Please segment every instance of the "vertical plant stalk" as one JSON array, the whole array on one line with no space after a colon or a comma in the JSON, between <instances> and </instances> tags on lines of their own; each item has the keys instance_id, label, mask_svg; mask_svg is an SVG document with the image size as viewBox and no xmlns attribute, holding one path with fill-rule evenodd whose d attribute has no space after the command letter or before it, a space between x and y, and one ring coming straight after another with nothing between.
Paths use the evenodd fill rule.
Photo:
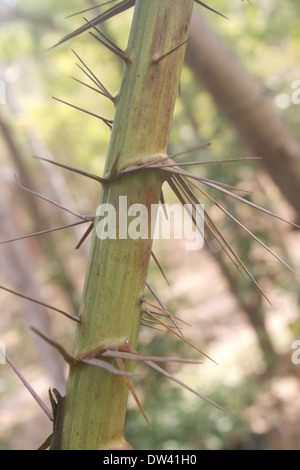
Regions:
<instances>
[{"instance_id":1,"label":"vertical plant stalk","mask_svg":"<svg viewBox=\"0 0 300 470\"><path fill-rule=\"evenodd\" d=\"M150 162L166 154L170 128L185 51L185 45L178 48L161 60L156 60L187 40L194 0L137 0L126 54L129 59L125 64L120 90L116 98L116 109L106 163L106 173L112 175L130 165ZM152 239L100 239L95 229L91 248L80 312L81 322L78 327L73 353L76 359L113 343L116 348L127 342L135 349L137 345L141 313L140 299L144 292L152 245ZM98 449L131 449L123 435L129 387L123 377L93 366L76 362L70 368L64 410L61 448L65 450ZM120 196L127 196L127 206L137 203L144 204L148 209L148 222L150 227L151 205L159 203L163 178L158 170L149 168L114 178L102 188L99 204L111 204L116 210L117 221L124 214L124 210L119 211ZM126 363L127 370L131 370L131 362Z\"/></svg>"}]
</instances>

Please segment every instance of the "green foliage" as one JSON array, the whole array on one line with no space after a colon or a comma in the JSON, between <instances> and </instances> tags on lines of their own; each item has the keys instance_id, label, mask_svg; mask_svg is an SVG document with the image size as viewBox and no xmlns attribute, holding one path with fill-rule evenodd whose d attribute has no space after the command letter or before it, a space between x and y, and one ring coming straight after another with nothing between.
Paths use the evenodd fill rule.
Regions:
<instances>
[{"instance_id":1,"label":"green foliage","mask_svg":"<svg viewBox=\"0 0 300 470\"><path fill-rule=\"evenodd\" d=\"M188 400L182 390L162 386L157 388L157 382L153 384L145 398L147 412L151 418L151 429L147 429L140 414L136 411L130 411L127 421L127 437L133 445L143 449L162 450L231 450L253 448L252 436L250 426L243 418L244 410L252 404L257 390L257 383L248 378L243 383L230 386L221 385L210 396L218 403L226 403L226 411L222 412L199 400ZM156 393L150 393L155 388Z\"/></svg>"}]
</instances>

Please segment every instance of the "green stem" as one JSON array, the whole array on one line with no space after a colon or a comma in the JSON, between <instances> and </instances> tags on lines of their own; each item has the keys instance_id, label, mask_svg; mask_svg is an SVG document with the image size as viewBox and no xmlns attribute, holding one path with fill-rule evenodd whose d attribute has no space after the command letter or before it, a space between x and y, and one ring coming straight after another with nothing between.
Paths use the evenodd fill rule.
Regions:
<instances>
[{"instance_id":1,"label":"green stem","mask_svg":"<svg viewBox=\"0 0 300 470\"><path fill-rule=\"evenodd\" d=\"M136 163L151 161L158 155L166 153L170 127L179 83L179 79L184 57L185 45L155 65L152 60L161 56L187 39L193 4L193 0L136 0L135 9L127 52L130 62L125 65L120 91L117 98L116 110L106 164L106 173L110 173ZM120 345L126 341L135 349L137 345L141 311L140 297L143 295L152 247L151 237L144 239L113 239L100 237L97 228L94 233L80 311L81 323L78 328L73 355L80 357L106 345ZM128 387L123 377L114 375L107 371L87 364L77 364L70 367L64 410L62 449L114 449L131 448L122 435L127 407ZM151 226L151 206L159 203L163 179L157 171L150 169L124 175L107 184L101 191L99 205L110 204L116 209L117 220L124 215L124 210L119 211L119 203L126 195L128 207L137 203L142 204L148 208L148 225ZM131 370L132 364L126 363L127 370Z\"/></svg>"}]
</instances>

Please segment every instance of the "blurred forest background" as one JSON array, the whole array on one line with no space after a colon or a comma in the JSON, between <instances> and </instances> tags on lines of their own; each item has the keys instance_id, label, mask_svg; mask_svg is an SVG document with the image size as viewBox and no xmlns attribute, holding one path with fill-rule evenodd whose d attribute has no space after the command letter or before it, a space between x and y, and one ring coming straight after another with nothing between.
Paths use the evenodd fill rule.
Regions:
<instances>
[{"instance_id":1,"label":"blurred forest background","mask_svg":"<svg viewBox=\"0 0 300 470\"><path fill-rule=\"evenodd\" d=\"M268 303L248 280L244 279L210 240L210 250L204 248L198 253L184 251L184 244L175 240L155 242L154 251L170 283L166 283L154 262L150 264L149 279L170 311L191 324L183 329L187 338L214 358L218 366L206 360L201 365L165 366L175 375L222 406L224 411L219 410L144 367L136 366L140 377L136 385L152 427L148 426L130 398L126 432L128 441L137 449L300 449L300 365L292 363L293 342L300 339L299 310L299 279L205 199L205 207L263 288L272 304ZM195 14L170 139L170 153L174 154L204 142L212 142L211 147L182 156L181 160L210 160L255 156L263 160L200 165L192 170L208 178L251 191L238 194L295 223L300 222L300 148L299 107L292 84L300 78L299 2L287 0L280 6L276 0L243 2L239 0L219 0L208 4L225 14L228 20L195 5ZM99 77L113 96L118 92L122 70L120 61L85 34L54 49L50 49L60 38L83 23L82 15L66 19L71 14L97 4L93 1L75 0L58 4L55 0L0 0L0 82L5 90L5 103L0 104L0 241L78 221L74 216L32 195L17 184L15 174L21 184L81 214L95 214L99 190L97 183L33 158L38 155L101 175L111 130L104 123L54 100L53 96L110 119L113 115L113 104L75 80L87 81L77 66L73 49ZM74 314L78 309L84 279L90 237L79 250L74 250L87 226L76 227L0 245L0 284ZM63 393L66 371L59 355L30 330L33 325L71 351L75 327L69 320L39 305L0 290L0 340L5 342L7 353L40 396L49 404L47 388L55 386ZM0 365L0 449L36 449L51 432L51 424L8 365ZM210 193L299 273L300 269L299 231L291 226L221 194ZM170 336L141 326L140 351L147 354L198 357L187 346ZM101 29L125 50L132 16L132 10L102 24ZM95 17L94 12L84 14L89 18ZM169 202L173 196L166 192Z\"/></svg>"}]
</instances>

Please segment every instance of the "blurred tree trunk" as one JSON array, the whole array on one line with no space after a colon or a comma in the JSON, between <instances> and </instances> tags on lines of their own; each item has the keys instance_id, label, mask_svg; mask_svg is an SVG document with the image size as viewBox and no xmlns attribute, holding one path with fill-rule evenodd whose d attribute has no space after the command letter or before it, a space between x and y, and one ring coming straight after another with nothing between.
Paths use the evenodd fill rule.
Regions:
<instances>
[{"instance_id":1,"label":"blurred tree trunk","mask_svg":"<svg viewBox=\"0 0 300 470\"><path fill-rule=\"evenodd\" d=\"M266 169L285 197L294 209L300 220L300 145L286 125L283 119L277 114L270 101L265 95L260 84L248 76L232 53L224 45L221 40L205 23L199 14L194 11L192 20L190 34L185 61L194 73L196 78L211 94L216 104L232 124L241 139L254 156L262 157Z\"/></svg>"},{"instance_id":2,"label":"blurred tree trunk","mask_svg":"<svg viewBox=\"0 0 300 470\"><path fill-rule=\"evenodd\" d=\"M26 243L11 243L1 247L0 268L4 278L12 288L19 292L24 293L29 297L43 300L37 280L35 261ZM64 372L65 366L61 358L53 348L36 335L34 335L38 356L41 364L47 372L51 381L51 385L57 388L63 393L65 389L65 381ZM25 299L21 299L22 310L24 311L29 325L34 327L46 335L51 337L51 320L47 309L41 305L29 301ZM8 191L6 185L1 184L0 190L1 200L6 202L0 205L0 215L1 237L8 239L18 235L18 227L11 215L12 208L11 191Z\"/></svg>"},{"instance_id":3,"label":"blurred tree trunk","mask_svg":"<svg viewBox=\"0 0 300 470\"><path fill-rule=\"evenodd\" d=\"M208 234L207 240L211 249L207 251L211 254L217 262L223 274L227 281L231 293L235 298L237 303L246 316L251 327L252 327L266 367L269 370L278 363L278 356L273 346L271 337L266 324L261 293L253 286L247 293L240 287L239 282L240 274L234 265L229 264L227 256L213 238ZM185 113L189 120L193 128L197 142L200 138L199 127L195 118L194 112L183 99L183 105L185 109ZM239 235L238 230L232 229L235 234L233 238L237 240ZM279 236L277 241L281 247L283 251L285 246L281 244L281 237ZM268 210L273 211L273 207L267 207ZM274 224L274 220L270 221ZM288 258L287 252L286 257Z\"/></svg>"},{"instance_id":4,"label":"blurred tree trunk","mask_svg":"<svg viewBox=\"0 0 300 470\"><path fill-rule=\"evenodd\" d=\"M233 271L228 265L228 263L220 249L216 248L214 251L214 255L229 285L231 293L233 294L243 312L245 313L249 323L252 327L262 354L263 359L267 370L269 370L277 365L279 358L274 348L265 322L265 318L262 300L262 297L259 292L253 291L251 295L245 295L245 292L239 287L237 275Z\"/></svg>"},{"instance_id":5,"label":"blurred tree trunk","mask_svg":"<svg viewBox=\"0 0 300 470\"><path fill-rule=\"evenodd\" d=\"M51 232L45 236L37 237L37 241L45 252L49 255L55 267L56 272L59 273L59 282L68 294L73 310L77 311L78 307L79 297L75 283L75 281L58 252ZM17 139L12 127L6 122L4 117L0 115L0 132L6 145L15 169L18 171L22 184L26 187L37 192L36 185L36 175L33 177L28 168L24 162L23 153L19 146ZM33 233L48 228L48 217L40 210L37 197L26 191L22 191L22 197L31 219ZM62 225L65 223L63 217L59 213L58 219ZM53 197L57 200L58 196ZM3 233L1 238L3 241Z\"/></svg>"}]
</instances>

